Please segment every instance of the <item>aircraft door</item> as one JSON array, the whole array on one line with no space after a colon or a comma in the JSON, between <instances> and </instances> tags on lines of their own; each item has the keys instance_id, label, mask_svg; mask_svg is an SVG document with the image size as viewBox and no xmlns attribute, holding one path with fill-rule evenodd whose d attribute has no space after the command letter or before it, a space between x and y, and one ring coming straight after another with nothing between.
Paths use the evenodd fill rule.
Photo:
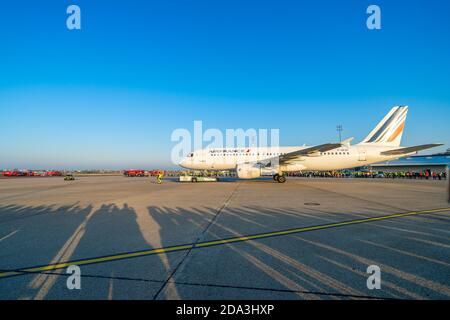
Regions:
<instances>
[{"instance_id":1,"label":"aircraft door","mask_svg":"<svg viewBox=\"0 0 450 320\"><path fill-rule=\"evenodd\" d=\"M366 161L367 159L366 155L367 155L366 153L366 149L362 147L360 147L356 150L358 150L358 156L359 154L358 161Z\"/></svg>"}]
</instances>

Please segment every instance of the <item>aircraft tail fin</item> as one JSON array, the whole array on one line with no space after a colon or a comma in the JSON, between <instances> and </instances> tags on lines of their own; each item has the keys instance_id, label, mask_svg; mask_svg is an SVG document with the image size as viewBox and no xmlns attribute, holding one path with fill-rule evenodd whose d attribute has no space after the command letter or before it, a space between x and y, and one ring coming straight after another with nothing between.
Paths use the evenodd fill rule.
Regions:
<instances>
[{"instance_id":1,"label":"aircraft tail fin","mask_svg":"<svg viewBox=\"0 0 450 320\"><path fill-rule=\"evenodd\" d=\"M386 116L377 125L361 143L364 144L376 144L386 146L391 146L396 147L400 146L408 110L408 106L397 106L392 108Z\"/></svg>"}]
</instances>

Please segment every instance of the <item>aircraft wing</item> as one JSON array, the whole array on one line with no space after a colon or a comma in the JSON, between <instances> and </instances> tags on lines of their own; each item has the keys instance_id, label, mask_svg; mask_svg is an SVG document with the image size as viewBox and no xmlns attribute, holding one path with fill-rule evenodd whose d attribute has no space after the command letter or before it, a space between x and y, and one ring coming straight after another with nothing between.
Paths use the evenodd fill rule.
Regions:
<instances>
[{"instance_id":1,"label":"aircraft wing","mask_svg":"<svg viewBox=\"0 0 450 320\"><path fill-rule=\"evenodd\" d=\"M423 150L439 146L444 145L442 144L424 144L426 145L421 145L410 147L401 148L387 151L381 152L381 155L388 155L386 156L395 155L400 155L407 154Z\"/></svg>"},{"instance_id":2,"label":"aircraft wing","mask_svg":"<svg viewBox=\"0 0 450 320\"><path fill-rule=\"evenodd\" d=\"M324 144L299 150L282 155L279 158L279 162L281 163L289 161L301 156L309 156L312 154L319 152L324 152L332 150L338 148L342 146L342 143L326 143L328 144Z\"/></svg>"}]
</instances>

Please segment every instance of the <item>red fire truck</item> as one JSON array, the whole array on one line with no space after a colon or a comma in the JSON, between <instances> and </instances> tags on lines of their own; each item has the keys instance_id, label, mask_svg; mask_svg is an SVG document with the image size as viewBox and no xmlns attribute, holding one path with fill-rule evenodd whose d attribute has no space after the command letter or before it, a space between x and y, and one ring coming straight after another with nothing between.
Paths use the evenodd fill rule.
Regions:
<instances>
[{"instance_id":1,"label":"red fire truck","mask_svg":"<svg viewBox=\"0 0 450 320\"><path fill-rule=\"evenodd\" d=\"M147 175L145 170L136 169L132 169L130 170L124 170L123 173L125 176L130 177L143 177Z\"/></svg>"},{"instance_id":2,"label":"red fire truck","mask_svg":"<svg viewBox=\"0 0 450 320\"><path fill-rule=\"evenodd\" d=\"M26 176L27 174L26 172L17 170L11 170L7 171L3 171L3 176L10 177Z\"/></svg>"},{"instance_id":3,"label":"red fire truck","mask_svg":"<svg viewBox=\"0 0 450 320\"><path fill-rule=\"evenodd\" d=\"M47 171L46 174L46 176L62 176L62 172L58 171Z\"/></svg>"}]
</instances>

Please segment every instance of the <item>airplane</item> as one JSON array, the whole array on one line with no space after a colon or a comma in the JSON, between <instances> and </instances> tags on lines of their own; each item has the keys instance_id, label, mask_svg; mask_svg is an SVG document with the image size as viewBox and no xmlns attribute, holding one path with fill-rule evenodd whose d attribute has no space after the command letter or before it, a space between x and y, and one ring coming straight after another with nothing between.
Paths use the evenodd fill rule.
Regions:
<instances>
[{"instance_id":1,"label":"airplane","mask_svg":"<svg viewBox=\"0 0 450 320\"><path fill-rule=\"evenodd\" d=\"M214 149L203 149L192 152L182 159L179 165L184 168L198 170L236 170L239 179L252 179L264 176L272 176L274 180L280 183L286 183L285 173L303 171L330 171L354 168L384 161L396 159L414 154L419 151L443 145L439 143L426 144L409 147L400 147L408 110L408 106L394 106L368 135L365 139L355 145L351 145L352 137L338 143L327 143L315 146L287 147L228 148Z\"/></svg>"}]
</instances>

